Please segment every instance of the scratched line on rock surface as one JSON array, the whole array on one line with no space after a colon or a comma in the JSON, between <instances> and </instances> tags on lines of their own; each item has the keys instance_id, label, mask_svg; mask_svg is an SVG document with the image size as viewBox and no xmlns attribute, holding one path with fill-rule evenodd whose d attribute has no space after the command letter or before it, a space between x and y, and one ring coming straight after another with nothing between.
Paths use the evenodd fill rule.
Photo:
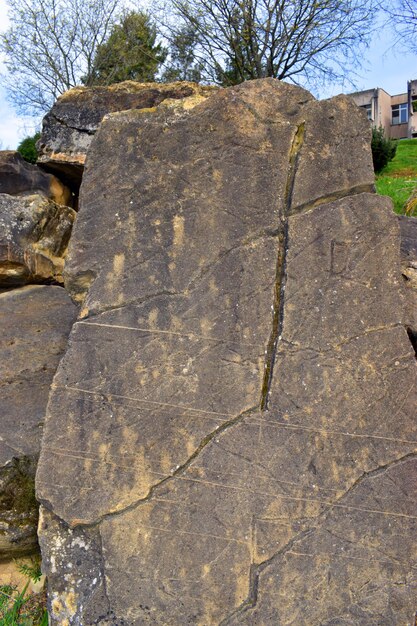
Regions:
<instances>
[{"instance_id":1,"label":"scratched line on rock surface","mask_svg":"<svg viewBox=\"0 0 417 626\"><path fill-rule=\"evenodd\" d=\"M159 406L174 408L199 414L216 415L227 418L231 418L235 416L234 414L223 413L184 406L185 405L178 405L170 403L160 402L117 394L111 392L87 390L82 388L63 385L55 385L55 389L67 390L101 397L123 399L130 400L135 402Z\"/></svg>"},{"instance_id":2,"label":"scratched line on rock surface","mask_svg":"<svg viewBox=\"0 0 417 626\"><path fill-rule=\"evenodd\" d=\"M140 529L147 529L159 531L165 533L171 534L174 532L175 534L193 536L200 537L204 537L218 539L230 543L235 543L242 544L247 546L252 543L248 540L244 540L223 536L217 535L212 533L196 532L182 530L177 528L173 529L171 528L140 524Z\"/></svg>"},{"instance_id":3,"label":"scratched line on rock surface","mask_svg":"<svg viewBox=\"0 0 417 626\"><path fill-rule=\"evenodd\" d=\"M262 345L247 342L243 342L239 339L233 340L233 339L218 337L212 337L195 333L191 331L182 333L176 331L156 329L138 327L134 327L121 325L95 322L93 322L82 320L80 320L75 323L90 326L102 327L115 329L128 330L146 333L147 334L157 334L170 335L187 338L188 339L199 339L221 343L230 344L238 344L238 345L255 347L262 350Z\"/></svg>"},{"instance_id":4,"label":"scratched line on rock surface","mask_svg":"<svg viewBox=\"0 0 417 626\"><path fill-rule=\"evenodd\" d=\"M271 420L257 416L256 418L250 418L247 420L247 424L259 426L263 426L293 430L297 430L320 433L322 434L334 436L341 436L353 438L361 438L372 439L404 444L417 445L417 440L410 440L384 436L382 435L377 435L353 433L348 432L310 427L289 422L284 423L274 422Z\"/></svg>"},{"instance_id":5,"label":"scratched line on rock surface","mask_svg":"<svg viewBox=\"0 0 417 626\"><path fill-rule=\"evenodd\" d=\"M385 559L381 559L368 557L360 557L343 554L339 552L335 553L330 552L326 553L306 553L289 550L284 554L303 557L309 557L320 562L326 562L330 559L340 559L364 561L371 563L398 563L398 565L405 565L409 566L409 562L387 556ZM358 545L358 546L366 550L377 550L377 548L370 546L370 547Z\"/></svg>"},{"instance_id":6,"label":"scratched line on rock surface","mask_svg":"<svg viewBox=\"0 0 417 626\"><path fill-rule=\"evenodd\" d=\"M398 517L410 519L417 519L417 515L412 515L390 511L386 511L378 509L374 509L363 507L358 507L351 505L347 505L339 503L335 503L331 500L324 500L312 498L292 496L285 495L274 493L265 492L257 490L252 490L246 486L242 487L235 485L225 484L209 481L201 480L184 476L177 476L176 479L188 482L193 482L221 488L222 489L228 489L236 491L240 491L246 493L252 493L258 496L264 496L269 498L309 503L327 506L331 508L339 508L388 516Z\"/></svg>"},{"instance_id":7,"label":"scratched line on rock surface","mask_svg":"<svg viewBox=\"0 0 417 626\"><path fill-rule=\"evenodd\" d=\"M417 445L417 440L411 440L380 435L374 435L366 433L352 433L327 429L322 429L304 426L290 422L282 423L272 421L257 415L255 418L249 417L245 420L248 425L266 426L276 428L314 432L335 436L343 436L353 438L363 438L379 440L412 445ZM82 388L77 387L56 385L54 388L88 394L95 396L113 399L129 400L136 403L170 407L179 409L185 412L190 412L194 414L201 414L200 417L205 420L204 414L228 418L234 417L234 414L223 413L194 408L185 406L159 402L111 393L112 392L87 390ZM214 418L205 418L208 419L216 419Z\"/></svg>"},{"instance_id":8,"label":"scratched line on rock surface","mask_svg":"<svg viewBox=\"0 0 417 626\"><path fill-rule=\"evenodd\" d=\"M82 454L75 454L71 451L65 449L59 448L52 448L45 445L44 450L53 454L59 456L93 462L94 463L99 463L105 465L113 466L122 471L130 472L136 468L134 462L129 465L124 465L118 462L105 459L95 456L82 456ZM147 473L160 477L164 477L167 475L161 472L157 472L147 468ZM134 454L123 455L128 456L134 457ZM142 467L142 463L138 467Z\"/></svg>"}]
</instances>

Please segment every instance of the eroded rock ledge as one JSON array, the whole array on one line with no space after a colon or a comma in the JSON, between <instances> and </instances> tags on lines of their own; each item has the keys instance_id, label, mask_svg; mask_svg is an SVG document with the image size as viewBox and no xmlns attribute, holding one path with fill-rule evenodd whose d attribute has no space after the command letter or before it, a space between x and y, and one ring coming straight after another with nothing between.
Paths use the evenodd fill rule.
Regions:
<instances>
[{"instance_id":1,"label":"eroded rock ledge","mask_svg":"<svg viewBox=\"0 0 417 626\"><path fill-rule=\"evenodd\" d=\"M64 283L62 274L69 240L76 213L72 208L60 205L45 197L38 194L18 197L0 193L0 287L15 287L30 283L45 283L49 282Z\"/></svg>"},{"instance_id":2,"label":"eroded rock ledge","mask_svg":"<svg viewBox=\"0 0 417 626\"><path fill-rule=\"evenodd\" d=\"M416 442L414 423L416 361L405 327L399 251L399 225L388 200L374 195L368 124L361 112L345 96L318 103L305 91L274 80L263 80L220 91L196 106L116 113L106 116L92 142L80 195L81 209L70 244L65 282L83 308L52 387L36 487L43 506L39 535L49 584L51 624L173 624L411 624L415 614Z\"/></svg>"},{"instance_id":3,"label":"eroded rock ledge","mask_svg":"<svg viewBox=\"0 0 417 626\"><path fill-rule=\"evenodd\" d=\"M205 98L217 88L200 86L194 83L182 82L165 84L155 83L140 83L133 81L126 81L105 87L77 87L66 92L59 98L44 119L41 137L38 143L39 155L38 163L47 171L53 173L66 182L77 195L84 169L86 155L92 139L105 115L114 112L129 109L144 109L156 107L165 100L180 100L184 98Z\"/></svg>"}]
</instances>

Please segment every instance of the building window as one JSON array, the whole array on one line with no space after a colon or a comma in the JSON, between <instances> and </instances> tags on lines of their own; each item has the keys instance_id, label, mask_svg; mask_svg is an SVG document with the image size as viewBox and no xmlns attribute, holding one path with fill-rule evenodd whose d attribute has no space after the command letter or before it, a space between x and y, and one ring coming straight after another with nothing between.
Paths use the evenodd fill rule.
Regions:
<instances>
[{"instance_id":1,"label":"building window","mask_svg":"<svg viewBox=\"0 0 417 626\"><path fill-rule=\"evenodd\" d=\"M366 111L368 120L371 121L372 121L372 106L371 104L367 104L365 105L361 105L360 109L361 108L362 108Z\"/></svg>"},{"instance_id":2,"label":"building window","mask_svg":"<svg viewBox=\"0 0 417 626\"><path fill-rule=\"evenodd\" d=\"M408 106L407 102L402 104L394 105L392 107L392 125L396 125L406 123L408 122Z\"/></svg>"}]
</instances>

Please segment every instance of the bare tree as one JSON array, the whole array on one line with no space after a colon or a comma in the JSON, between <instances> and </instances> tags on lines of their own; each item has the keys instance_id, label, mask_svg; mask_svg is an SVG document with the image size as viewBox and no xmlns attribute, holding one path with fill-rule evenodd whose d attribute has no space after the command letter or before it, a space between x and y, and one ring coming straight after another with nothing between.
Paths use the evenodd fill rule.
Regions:
<instances>
[{"instance_id":1,"label":"bare tree","mask_svg":"<svg viewBox=\"0 0 417 626\"><path fill-rule=\"evenodd\" d=\"M21 114L38 115L48 110L59 95L82 82L82 78L90 74L96 49L106 38L115 21L121 0L8 0L9 8L10 28L0 36L0 51L4 53L7 72L1 79L8 93L8 98Z\"/></svg>"},{"instance_id":2,"label":"bare tree","mask_svg":"<svg viewBox=\"0 0 417 626\"><path fill-rule=\"evenodd\" d=\"M360 67L361 53L367 42L373 20L373 0L169 0L168 10L175 18L167 25L170 32L188 25L197 34L199 57L209 65L211 77L224 84L232 84L255 78L272 77L306 83L313 86L324 82L348 77L354 67Z\"/></svg>"},{"instance_id":3,"label":"bare tree","mask_svg":"<svg viewBox=\"0 0 417 626\"><path fill-rule=\"evenodd\" d=\"M396 0L392 3L385 3L381 5L383 9L388 16L388 24L393 27L397 35L396 45L400 45L404 49L410 50L412 52L417 52L417 0Z\"/></svg>"}]
</instances>

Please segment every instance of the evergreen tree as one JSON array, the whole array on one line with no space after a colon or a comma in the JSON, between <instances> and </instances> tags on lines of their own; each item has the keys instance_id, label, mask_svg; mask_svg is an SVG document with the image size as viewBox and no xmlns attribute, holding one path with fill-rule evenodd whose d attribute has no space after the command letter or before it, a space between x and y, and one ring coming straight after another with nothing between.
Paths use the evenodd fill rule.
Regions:
<instances>
[{"instance_id":1,"label":"evergreen tree","mask_svg":"<svg viewBox=\"0 0 417 626\"><path fill-rule=\"evenodd\" d=\"M37 160L38 156L38 151L36 145L37 141L39 140L41 135L40 132L36 132L33 136L29 136L25 138L21 141L17 147L17 152L27 161L34 164Z\"/></svg>"},{"instance_id":2,"label":"evergreen tree","mask_svg":"<svg viewBox=\"0 0 417 626\"><path fill-rule=\"evenodd\" d=\"M151 82L155 80L155 76L160 65L166 59L166 51L160 44L156 43L157 33L155 26L151 22L149 15L144 12L129 12L124 17L121 23L115 26L106 42L98 46L91 74L84 79L86 85L106 85L127 80L134 80L142 82Z\"/></svg>"},{"instance_id":3,"label":"evergreen tree","mask_svg":"<svg viewBox=\"0 0 417 626\"><path fill-rule=\"evenodd\" d=\"M201 60L197 60L195 50L197 39L195 31L189 24L180 29L174 36L170 46L170 61L163 74L163 80L167 82L180 80L189 81L200 82L202 78L202 74L204 70L204 64Z\"/></svg>"}]
</instances>

